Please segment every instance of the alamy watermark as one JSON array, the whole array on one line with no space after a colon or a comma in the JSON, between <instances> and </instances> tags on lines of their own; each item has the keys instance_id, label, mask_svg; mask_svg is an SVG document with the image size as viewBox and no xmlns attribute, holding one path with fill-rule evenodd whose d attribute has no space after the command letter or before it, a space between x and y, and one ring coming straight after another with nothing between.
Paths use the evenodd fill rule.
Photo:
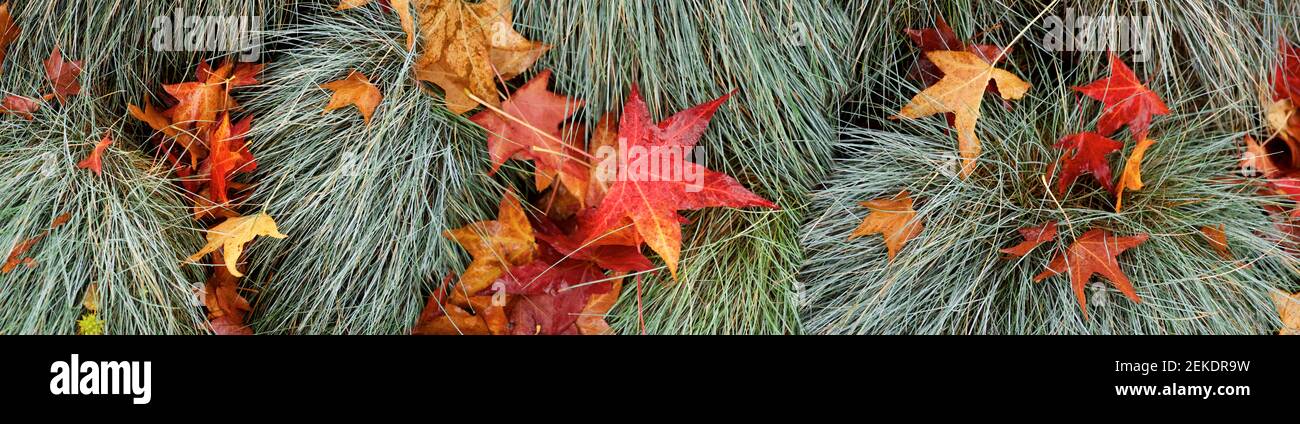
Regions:
<instances>
[{"instance_id":1,"label":"alamy watermark","mask_svg":"<svg viewBox=\"0 0 1300 424\"><path fill-rule=\"evenodd\" d=\"M1076 15L1074 8L1067 8L1064 16L1049 16L1044 19L1045 34L1042 39L1043 48L1052 51L1091 52L1109 51L1114 52L1132 52L1131 60L1135 62L1144 62L1150 59L1151 55L1150 47L1154 29L1151 16L1109 15Z\"/></svg>"},{"instance_id":2,"label":"alamy watermark","mask_svg":"<svg viewBox=\"0 0 1300 424\"><path fill-rule=\"evenodd\" d=\"M238 60L244 62L254 62L259 60L262 47L262 18L258 16L187 16L182 8L176 8L172 15L157 15L152 22L153 35L152 46L155 51L218 52L239 53Z\"/></svg>"}]
</instances>

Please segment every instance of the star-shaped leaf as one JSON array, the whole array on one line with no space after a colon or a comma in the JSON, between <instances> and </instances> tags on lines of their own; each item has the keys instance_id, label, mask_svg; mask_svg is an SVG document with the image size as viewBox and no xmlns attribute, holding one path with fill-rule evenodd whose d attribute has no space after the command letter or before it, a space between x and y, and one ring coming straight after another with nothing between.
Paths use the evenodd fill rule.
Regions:
<instances>
[{"instance_id":1,"label":"star-shaped leaf","mask_svg":"<svg viewBox=\"0 0 1300 424\"><path fill-rule=\"evenodd\" d=\"M495 108L500 103L496 81L510 79L529 68L550 46L527 39L513 29L510 0L485 0L474 2L459 0L423 0L416 3L420 37L420 55L415 62L415 74L417 79L434 83L443 89L448 110L459 115L476 108L481 101ZM479 99L474 100L466 91Z\"/></svg>"},{"instance_id":2,"label":"star-shaped leaf","mask_svg":"<svg viewBox=\"0 0 1300 424\"><path fill-rule=\"evenodd\" d=\"M547 88L551 74L550 70L545 70L517 90L496 110L484 110L470 118L488 131L488 150L492 166L489 175L494 174L507 159L533 160L536 168L536 185L539 190L547 189L553 179L557 179L572 193L585 193L590 173L583 149L572 141L565 142L561 126L584 102L550 92Z\"/></svg>"},{"instance_id":3,"label":"star-shaped leaf","mask_svg":"<svg viewBox=\"0 0 1300 424\"><path fill-rule=\"evenodd\" d=\"M634 86L624 107L619 129L619 137L626 141L627 149L645 153L634 157L628 153L627 164L620 164L621 173L596 208L582 218L586 223L586 243L608 244L608 236L631 224L638 236L660 256L675 279L681 248L681 224L685 219L676 211L715 207L761 207L777 209L775 204L754 194L729 176L686 160L719 106L729 98L730 94L680 112L657 124L650 120L649 110ZM653 162L660 166L649 166Z\"/></svg>"},{"instance_id":4,"label":"star-shaped leaf","mask_svg":"<svg viewBox=\"0 0 1300 424\"><path fill-rule=\"evenodd\" d=\"M903 191L891 199L874 199L859 203L870 210L869 214L850 235L848 239L852 240L858 237L879 234L883 236L887 250L888 258L892 261L905 244L912 239L920 235L924 227L922 221L917 218L917 213L913 208L913 200L908 191Z\"/></svg>"},{"instance_id":5,"label":"star-shaped leaf","mask_svg":"<svg viewBox=\"0 0 1300 424\"><path fill-rule=\"evenodd\" d=\"M328 112L351 105L356 107L363 117L363 122L368 126L374 111L382 99L382 95L379 89L369 81L368 77L353 69L345 79L333 81L322 85L320 87L334 92L329 102L325 107L323 111Z\"/></svg>"},{"instance_id":6,"label":"star-shaped leaf","mask_svg":"<svg viewBox=\"0 0 1300 424\"><path fill-rule=\"evenodd\" d=\"M1057 194L1063 194L1078 177L1084 173L1090 173L1105 188L1109 191L1114 192L1114 184L1112 178L1112 172L1106 155L1121 149L1123 144L1114 140L1095 132L1083 132L1066 136L1056 142L1054 147L1065 150L1061 159L1061 173L1057 185Z\"/></svg>"},{"instance_id":7,"label":"star-shaped leaf","mask_svg":"<svg viewBox=\"0 0 1300 424\"><path fill-rule=\"evenodd\" d=\"M244 276L238 269L237 264L245 244L249 243L257 236L266 236L279 239L287 238L287 235L279 233L274 220L268 215L264 213L249 216L229 218L207 231L207 244L193 255L187 258L186 262L195 262L207 254L221 250L226 270L235 277Z\"/></svg>"},{"instance_id":8,"label":"star-shaped leaf","mask_svg":"<svg viewBox=\"0 0 1300 424\"><path fill-rule=\"evenodd\" d=\"M1139 245L1149 239L1146 234L1124 237L1117 237L1102 229L1091 229L1076 239L1065 252L1061 252L1052 260L1044 271L1034 277L1035 282L1040 282L1048 278L1065 272L1069 273L1070 282L1085 318L1087 317L1085 287L1092 275L1100 275L1136 303L1142 302L1130 281L1119 265L1116 257L1123 252Z\"/></svg>"},{"instance_id":9,"label":"star-shaped leaf","mask_svg":"<svg viewBox=\"0 0 1300 424\"><path fill-rule=\"evenodd\" d=\"M1003 249L999 251L1014 257L1023 257L1039 245L1053 240L1057 234L1057 221L1053 220L1046 223L1040 226L1022 228L1017 231L1022 235L1023 241L1015 246Z\"/></svg>"},{"instance_id":10,"label":"star-shaped leaf","mask_svg":"<svg viewBox=\"0 0 1300 424\"><path fill-rule=\"evenodd\" d=\"M962 158L961 174L964 179L973 172L976 159L981 152L981 144L975 132L976 123L981 114L980 109L985 89L990 80L996 82L1003 100L1023 98L1031 85L1011 73L994 67L975 54L962 51L933 51L925 54L944 74L941 80L918 94L898 113L900 117L914 119L940 113L953 113L955 117L953 124L958 133L959 152Z\"/></svg>"},{"instance_id":11,"label":"star-shaped leaf","mask_svg":"<svg viewBox=\"0 0 1300 424\"><path fill-rule=\"evenodd\" d=\"M463 227L444 232L444 236L455 241L471 254L472 260L460 278L458 291L471 294L476 294L486 289L511 267L531 262L537 248L532 229L519 201L513 194L506 194L500 202L497 220L491 221L479 221Z\"/></svg>"},{"instance_id":12,"label":"star-shaped leaf","mask_svg":"<svg viewBox=\"0 0 1300 424\"><path fill-rule=\"evenodd\" d=\"M1141 83L1131 69L1113 53L1109 55L1111 66L1111 76L1074 89L1106 104L1098 123L1097 132L1107 136L1114 134L1120 127L1127 124L1135 139L1140 140L1145 138L1153 115L1169 114L1169 110L1158 95Z\"/></svg>"},{"instance_id":13,"label":"star-shaped leaf","mask_svg":"<svg viewBox=\"0 0 1300 424\"><path fill-rule=\"evenodd\" d=\"M79 80L83 65L83 61L65 61L60 48L56 45L49 58L45 60L44 65L46 76L53 88L53 94L62 104L66 103L68 96L80 94L81 88Z\"/></svg>"}]
</instances>

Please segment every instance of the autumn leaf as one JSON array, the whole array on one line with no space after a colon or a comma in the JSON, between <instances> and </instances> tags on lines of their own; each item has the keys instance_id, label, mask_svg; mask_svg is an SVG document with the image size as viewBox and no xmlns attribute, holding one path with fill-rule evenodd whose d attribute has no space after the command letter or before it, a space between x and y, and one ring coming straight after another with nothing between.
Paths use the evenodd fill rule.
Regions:
<instances>
[{"instance_id":1,"label":"autumn leaf","mask_svg":"<svg viewBox=\"0 0 1300 424\"><path fill-rule=\"evenodd\" d=\"M428 299L425 307L412 331L412 335L494 335L509 334L509 322L503 304L496 303L491 296L478 296L466 297L463 302L453 301L449 295L447 285L453 276L449 275L438 289Z\"/></svg>"},{"instance_id":2,"label":"autumn leaf","mask_svg":"<svg viewBox=\"0 0 1300 424\"><path fill-rule=\"evenodd\" d=\"M1121 126L1127 124L1136 141L1145 139L1153 115L1169 114L1169 110L1158 95L1141 83L1131 69L1113 53L1110 52L1111 76L1073 89L1106 104L1097 126L1098 132L1105 136L1113 135Z\"/></svg>"},{"instance_id":3,"label":"autumn leaf","mask_svg":"<svg viewBox=\"0 0 1300 424\"><path fill-rule=\"evenodd\" d=\"M1136 303L1142 303L1128 278L1120 267L1116 257L1123 252L1139 245L1149 239L1146 234L1124 237L1117 237L1102 229L1092 229L1075 239L1066 251L1060 253L1052 260L1044 271L1034 277L1035 282L1040 282L1048 278L1065 272L1069 273L1070 282L1085 318L1087 318L1085 287L1093 274L1100 275Z\"/></svg>"},{"instance_id":4,"label":"autumn leaf","mask_svg":"<svg viewBox=\"0 0 1300 424\"><path fill-rule=\"evenodd\" d=\"M14 95L7 95L0 103L0 113L9 113L17 115L29 121L34 119L33 113L40 109L40 104L33 100L25 97Z\"/></svg>"},{"instance_id":5,"label":"autumn leaf","mask_svg":"<svg viewBox=\"0 0 1300 424\"><path fill-rule=\"evenodd\" d=\"M413 18L410 11L409 0L389 0L388 6L398 15L400 24L407 37L406 48L409 50L413 49L415 44L414 23ZM372 0L341 0L335 10L340 11L362 6L371 3Z\"/></svg>"},{"instance_id":6,"label":"autumn leaf","mask_svg":"<svg viewBox=\"0 0 1300 424\"><path fill-rule=\"evenodd\" d=\"M1300 335L1300 293L1290 294L1277 291L1271 291L1270 296L1277 308L1280 320L1282 321L1283 325L1279 332L1280 335Z\"/></svg>"},{"instance_id":7,"label":"autumn leaf","mask_svg":"<svg viewBox=\"0 0 1300 424\"><path fill-rule=\"evenodd\" d=\"M1274 136L1283 140L1286 144L1291 154L1289 163L1293 167L1300 163L1300 112L1290 99L1280 99L1265 106L1265 119L1271 130L1270 139Z\"/></svg>"},{"instance_id":8,"label":"autumn leaf","mask_svg":"<svg viewBox=\"0 0 1300 424\"><path fill-rule=\"evenodd\" d=\"M589 297L587 303L579 313L576 323L579 333L583 335L610 335L614 334L606 320L606 316L616 303L622 288L622 277L612 282L609 291L604 293L594 294Z\"/></svg>"},{"instance_id":9,"label":"autumn leaf","mask_svg":"<svg viewBox=\"0 0 1300 424\"><path fill-rule=\"evenodd\" d=\"M196 253L187 258L185 262L193 262L200 259L205 255L220 250L225 262L225 268L233 277L243 277L237 266L239 258L242 253L245 244L249 243L257 236L266 236L278 239L286 239L287 235L279 233L274 220L268 215L264 213L250 216L229 218L207 231L207 244Z\"/></svg>"},{"instance_id":10,"label":"autumn leaf","mask_svg":"<svg viewBox=\"0 0 1300 424\"><path fill-rule=\"evenodd\" d=\"M589 169L589 176L585 201L586 205L597 205L601 203L617 176L617 160L619 156L618 145L618 130L619 118L613 112L603 115L597 124L588 141L588 152L593 161Z\"/></svg>"},{"instance_id":11,"label":"autumn leaf","mask_svg":"<svg viewBox=\"0 0 1300 424\"><path fill-rule=\"evenodd\" d=\"M1000 252L1016 257L1023 257L1039 245L1053 240L1057 234L1057 221L1053 220L1046 223L1040 226L1022 228L1018 230L1024 240L1015 246L1009 248L1001 249Z\"/></svg>"},{"instance_id":12,"label":"autumn leaf","mask_svg":"<svg viewBox=\"0 0 1300 424\"><path fill-rule=\"evenodd\" d=\"M382 99L382 95L379 89L369 81L368 77L353 69L345 79L334 81L321 85L321 88L334 91L329 103L323 110L328 112L351 105L356 107L363 117L364 123L368 126L374 111Z\"/></svg>"},{"instance_id":13,"label":"autumn leaf","mask_svg":"<svg viewBox=\"0 0 1300 424\"><path fill-rule=\"evenodd\" d=\"M966 51L976 55L989 64L994 65L1010 54L1010 48L1004 49L997 45L966 44L959 40L955 33L942 16L936 16L935 21L935 27L922 29L906 29L905 32L914 44L924 53L934 51ZM926 55L922 54L909 72L910 77L921 81L927 86L934 84L945 75ZM997 87L989 84L988 91L994 91Z\"/></svg>"},{"instance_id":14,"label":"autumn leaf","mask_svg":"<svg viewBox=\"0 0 1300 424\"><path fill-rule=\"evenodd\" d=\"M554 250L566 258L591 262L603 269L621 272L637 272L652 269L652 263L641 252L638 246L632 246L620 244L584 244L583 235L578 231L567 233L544 217L532 221L536 239L540 241L547 247Z\"/></svg>"},{"instance_id":15,"label":"autumn leaf","mask_svg":"<svg viewBox=\"0 0 1300 424\"><path fill-rule=\"evenodd\" d=\"M590 172L582 149L562 139L561 124L582 106L584 102L550 92L547 88L551 74L550 70L545 70L517 90L497 109L483 110L469 119L486 129L488 133L488 150L492 166L489 175L495 174L507 159L533 160L536 168L536 187L540 190L546 189L553 179L558 179L572 193L585 193Z\"/></svg>"},{"instance_id":16,"label":"autumn leaf","mask_svg":"<svg viewBox=\"0 0 1300 424\"><path fill-rule=\"evenodd\" d=\"M506 194L499 203L498 216L495 221L479 221L464 227L444 232L444 237L453 240L470 253L472 260L460 278L459 289L471 294L476 294L487 288L494 282L510 267L527 263L532 260L536 247L533 231L518 199L512 194Z\"/></svg>"},{"instance_id":17,"label":"autumn leaf","mask_svg":"<svg viewBox=\"0 0 1300 424\"><path fill-rule=\"evenodd\" d=\"M1245 145L1245 149L1239 163L1241 174L1248 177L1259 176L1270 178L1276 177L1281 174L1281 170L1276 166L1271 153L1250 134L1246 134L1243 139Z\"/></svg>"},{"instance_id":18,"label":"autumn leaf","mask_svg":"<svg viewBox=\"0 0 1300 424\"><path fill-rule=\"evenodd\" d=\"M88 169L92 171L98 176L102 176L102 158L104 153L113 142L110 132L106 132L101 140L97 144L89 155L75 166L80 169Z\"/></svg>"},{"instance_id":19,"label":"autumn leaf","mask_svg":"<svg viewBox=\"0 0 1300 424\"><path fill-rule=\"evenodd\" d=\"M196 134L215 123L220 114L238 108L238 104L230 94L230 90L239 84L250 83L246 66L242 77L235 77L235 66L228 61L215 70L209 69L205 61L200 63L198 74L200 80L167 85L163 86L164 90L177 100L177 104L163 113L171 119L172 124L182 131L193 129Z\"/></svg>"},{"instance_id":20,"label":"autumn leaf","mask_svg":"<svg viewBox=\"0 0 1300 424\"><path fill-rule=\"evenodd\" d=\"M1201 226L1200 231L1215 252L1225 259L1230 261L1234 258L1229 248L1228 241L1224 228L1224 223L1217 226Z\"/></svg>"},{"instance_id":21,"label":"autumn leaf","mask_svg":"<svg viewBox=\"0 0 1300 424\"><path fill-rule=\"evenodd\" d=\"M497 79L508 80L528 69L550 46L526 39L512 28L511 0L485 0L474 2L459 0L418 0L416 4L416 11L419 18L420 54L415 63L416 79L434 83L443 89L448 110L459 115L476 108L479 103L468 95L466 91L488 105L498 107L500 102L496 84Z\"/></svg>"},{"instance_id":22,"label":"autumn leaf","mask_svg":"<svg viewBox=\"0 0 1300 424\"><path fill-rule=\"evenodd\" d=\"M25 256L31 249L51 232L69 221L71 217L67 212L54 218L49 228L36 236L28 239L21 242L11 250L0 270L0 274L7 274L13 271L20 265L25 265L29 268L34 267L37 263L31 258Z\"/></svg>"},{"instance_id":23,"label":"autumn leaf","mask_svg":"<svg viewBox=\"0 0 1300 424\"><path fill-rule=\"evenodd\" d=\"M16 24L13 20L9 8L9 2L0 3L0 73L2 73L4 59L6 58L9 47L13 44L20 35L22 30Z\"/></svg>"},{"instance_id":24,"label":"autumn leaf","mask_svg":"<svg viewBox=\"0 0 1300 424\"><path fill-rule=\"evenodd\" d=\"M1283 37L1279 37L1279 47L1277 64L1274 69L1273 83L1274 89L1274 100L1289 99L1292 104L1300 106L1300 46L1292 45Z\"/></svg>"},{"instance_id":25,"label":"autumn leaf","mask_svg":"<svg viewBox=\"0 0 1300 424\"><path fill-rule=\"evenodd\" d=\"M210 152L204 162L204 167L209 179L210 198L219 205L229 203L228 185L235 174L251 172L256 169L257 163L249 150L244 138L251 126L251 116L246 117L232 126L228 113L223 113L219 125L211 130L207 136L207 143L210 148Z\"/></svg>"},{"instance_id":26,"label":"autumn leaf","mask_svg":"<svg viewBox=\"0 0 1300 424\"><path fill-rule=\"evenodd\" d=\"M729 98L730 94L680 112L657 124L651 121L646 105L634 85L624 108L618 136L626 141L626 149L643 151L647 154L628 158L627 171L610 186L606 195L599 205L581 218L585 221L585 243L609 244L608 235L631 223L637 235L661 257L675 280L681 247L681 223L685 220L677 211L714 207L760 207L778 209L777 205L751 192L731 177L686 160L688 153L698 141L718 107ZM684 176L700 176L689 181ZM655 168L647 164L659 163Z\"/></svg>"},{"instance_id":27,"label":"autumn leaf","mask_svg":"<svg viewBox=\"0 0 1300 424\"><path fill-rule=\"evenodd\" d=\"M234 274L229 268L231 262L225 261L221 253L214 252L212 256L212 265L218 265L224 262L228 267L215 266L212 273L205 285L204 305L208 310L209 325L216 335L252 335L252 329L245 324L245 319L251 311L251 304L238 293L238 275Z\"/></svg>"},{"instance_id":28,"label":"autumn leaf","mask_svg":"<svg viewBox=\"0 0 1300 424\"><path fill-rule=\"evenodd\" d=\"M79 83L80 74L83 68L83 61L65 61L60 48L56 45L49 58L45 60L44 65L46 76L53 88L53 96L59 100L61 104L65 104L68 96L80 94L81 87Z\"/></svg>"},{"instance_id":29,"label":"autumn leaf","mask_svg":"<svg viewBox=\"0 0 1300 424\"><path fill-rule=\"evenodd\" d=\"M973 172L975 161L981 150L981 144L975 132L976 122L980 116L980 109L985 88L991 80L995 82L1003 99L1009 100L1022 98L1031 86L1012 73L994 67L975 54L958 51L933 51L925 54L944 74L941 80L916 95L897 115L903 118L914 119L941 113L953 113L955 117L953 124L958 133L959 152L962 158L961 177L966 178Z\"/></svg>"},{"instance_id":30,"label":"autumn leaf","mask_svg":"<svg viewBox=\"0 0 1300 424\"><path fill-rule=\"evenodd\" d=\"M907 242L920 235L924 227L923 222L917 218L917 213L913 208L913 201L908 191L904 191L890 199L876 199L860 202L860 205L869 209L870 213L849 236L848 240L852 240L858 237L879 234L883 236L887 250L887 255L891 262L897 254Z\"/></svg>"},{"instance_id":31,"label":"autumn leaf","mask_svg":"<svg viewBox=\"0 0 1300 424\"><path fill-rule=\"evenodd\" d=\"M1144 138L1139 140L1127 159L1120 176L1118 185L1115 189L1116 201L1115 211L1119 212L1122 208L1123 194L1126 189L1135 191L1143 188L1144 184L1141 178L1141 164L1146 150L1156 142L1148 138Z\"/></svg>"},{"instance_id":32,"label":"autumn leaf","mask_svg":"<svg viewBox=\"0 0 1300 424\"><path fill-rule=\"evenodd\" d=\"M1061 159L1061 173L1057 185L1057 194L1064 194L1067 189L1081 174L1090 173L1107 191L1116 192L1112 178L1112 172L1107 159L1107 155L1122 148L1122 143L1111 139L1095 132L1082 132L1063 137L1055 143L1054 147L1065 150Z\"/></svg>"}]
</instances>

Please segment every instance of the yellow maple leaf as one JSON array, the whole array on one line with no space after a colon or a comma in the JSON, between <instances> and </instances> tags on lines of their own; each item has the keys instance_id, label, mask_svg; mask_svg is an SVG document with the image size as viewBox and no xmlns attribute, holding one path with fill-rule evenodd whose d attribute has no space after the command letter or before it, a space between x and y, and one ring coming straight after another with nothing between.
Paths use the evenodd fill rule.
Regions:
<instances>
[{"instance_id":1,"label":"yellow maple leaf","mask_svg":"<svg viewBox=\"0 0 1300 424\"><path fill-rule=\"evenodd\" d=\"M925 54L945 74L941 80L914 96L909 103L902 108L898 115L903 118L914 119L941 113L953 113L955 117L954 125L958 135L959 150L962 160L961 177L966 178L973 172L975 159L980 155L981 144L975 133L975 125L981 113L980 106L989 81L994 81L1003 99L1011 100L1023 98L1031 85L1010 72L996 68L976 55L966 51L932 51Z\"/></svg>"},{"instance_id":2,"label":"yellow maple leaf","mask_svg":"<svg viewBox=\"0 0 1300 424\"><path fill-rule=\"evenodd\" d=\"M500 201L497 221L479 221L460 228L444 232L444 237L455 241L470 253L472 260L460 278L460 288L456 292L474 294L487 288L511 266L521 265L531 261L536 245L532 229L518 199L514 195L508 194Z\"/></svg>"},{"instance_id":3,"label":"yellow maple leaf","mask_svg":"<svg viewBox=\"0 0 1300 424\"><path fill-rule=\"evenodd\" d=\"M282 239L288 236L279 232L273 218L264 213L250 216L228 218L207 232L207 244L195 254L187 258L186 262L193 262L212 252L221 249L226 268L235 278L244 276L237 269L238 261L243 249L244 245L251 241L257 236L268 236L273 238Z\"/></svg>"},{"instance_id":4,"label":"yellow maple leaf","mask_svg":"<svg viewBox=\"0 0 1300 424\"><path fill-rule=\"evenodd\" d=\"M1126 161L1115 191L1116 195L1116 212L1120 211L1122 207L1123 194L1126 189L1135 191L1143 188L1144 184L1141 178L1141 163L1147 149L1156 142L1148 138L1140 139Z\"/></svg>"},{"instance_id":5,"label":"yellow maple leaf","mask_svg":"<svg viewBox=\"0 0 1300 424\"><path fill-rule=\"evenodd\" d=\"M367 76L353 69L345 79L333 81L322 85L320 87L334 92L327 106L323 110L328 112L351 105L356 107L363 117L364 123L368 126L374 111L382 99L382 95L379 89L369 81Z\"/></svg>"},{"instance_id":6,"label":"yellow maple leaf","mask_svg":"<svg viewBox=\"0 0 1300 424\"><path fill-rule=\"evenodd\" d=\"M888 257L891 261L906 242L918 236L923 231L923 223L916 219L917 212L913 208L913 201L908 191L903 191L891 199L875 199L859 203L869 209L870 213L849 237L849 241L861 236L881 234L884 238L887 249Z\"/></svg>"},{"instance_id":7,"label":"yellow maple leaf","mask_svg":"<svg viewBox=\"0 0 1300 424\"><path fill-rule=\"evenodd\" d=\"M498 77L503 80L510 79L529 68L551 46L527 39L513 29L510 0L485 0L475 3L458 0L416 0L416 9L420 24L420 54L415 63L416 79L434 83L444 90L446 105L453 113L460 114L473 110L479 104L466 91L491 106L496 107L500 104L496 83Z\"/></svg>"}]
</instances>

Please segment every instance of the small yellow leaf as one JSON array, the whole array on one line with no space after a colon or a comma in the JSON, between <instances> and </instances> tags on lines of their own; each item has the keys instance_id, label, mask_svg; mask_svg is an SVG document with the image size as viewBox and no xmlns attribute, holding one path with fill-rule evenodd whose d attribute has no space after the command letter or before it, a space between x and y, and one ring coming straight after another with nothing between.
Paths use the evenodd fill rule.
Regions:
<instances>
[{"instance_id":1,"label":"small yellow leaf","mask_svg":"<svg viewBox=\"0 0 1300 424\"><path fill-rule=\"evenodd\" d=\"M222 249L222 253L227 270L234 276L239 277L244 275L237 270L238 261L243 249L244 245L251 241L257 236L267 236L283 240L287 235L279 233L274 220L268 215L264 213L250 216L229 218L207 232L207 244L198 252L188 258L186 262L195 262L209 253Z\"/></svg>"},{"instance_id":2,"label":"small yellow leaf","mask_svg":"<svg viewBox=\"0 0 1300 424\"><path fill-rule=\"evenodd\" d=\"M356 107L363 117L364 123L368 126L374 111L382 99L382 95L379 89L369 81L367 76L353 69L345 79L333 81L322 85L320 87L334 92L327 106L323 110L328 112L351 105Z\"/></svg>"},{"instance_id":3,"label":"small yellow leaf","mask_svg":"<svg viewBox=\"0 0 1300 424\"><path fill-rule=\"evenodd\" d=\"M1146 150L1156 142L1148 138L1142 138L1137 144L1125 162L1124 168L1120 176L1119 182L1116 188L1116 212L1120 211L1122 207L1123 194L1126 189L1134 191L1142 189L1144 185L1141 179L1141 164Z\"/></svg>"},{"instance_id":4,"label":"small yellow leaf","mask_svg":"<svg viewBox=\"0 0 1300 424\"><path fill-rule=\"evenodd\" d=\"M923 223L916 219L917 213L913 208L913 201L908 191L903 191L892 199L877 199L861 202L861 205L870 209L870 213L849 237L849 241L861 236L877 234L883 235L887 249L888 257L891 261L901 249L905 243L918 236L923 231Z\"/></svg>"}]
</instances>

